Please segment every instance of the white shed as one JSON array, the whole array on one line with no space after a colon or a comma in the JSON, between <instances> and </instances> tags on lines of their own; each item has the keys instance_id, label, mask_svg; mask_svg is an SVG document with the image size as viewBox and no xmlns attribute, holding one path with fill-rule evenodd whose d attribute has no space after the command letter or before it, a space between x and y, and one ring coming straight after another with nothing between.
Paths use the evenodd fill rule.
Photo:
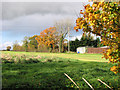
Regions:
<instances>
[{"instance_id":1,"label":"white shed","mask_svg":"<svg viewBox=\"0 0 120 90\"><path fill-rule=\"evenodd\" d=\"M86 51L86 47L78 47L77 49L77 53L85 53Z\"/></svg>"}]
</instances>

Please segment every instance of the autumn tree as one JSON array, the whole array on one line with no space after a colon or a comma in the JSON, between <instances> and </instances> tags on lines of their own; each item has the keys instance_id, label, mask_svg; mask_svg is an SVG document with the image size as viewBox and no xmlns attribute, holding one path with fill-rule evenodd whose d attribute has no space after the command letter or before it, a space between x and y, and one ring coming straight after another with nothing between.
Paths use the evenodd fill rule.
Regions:
<instances>
[{"instance_id":1,"label":"autumn tree","mask_svg":"<svg viewBox=\"0 0 120 90\"><path fill-rule=\"evenodd\" d=\"M58 40L59 44L59 52L63 52L62 50L63 46L62 48L63 44L62 46L63 41L67 35L70 30L72 29L73 25L71 20L70 19L66 19L64 20L56 21L54 25L56 28L57 33L59 37L59 42Z\"/></svg>"},{"instance_id":2,"label":"autumn tree","mask_svg":"<svg viewBox=\"0 0 120 90\"><path fill-rule=\"evenodd\" d=\"M120 42L120 7L119 2L104 2L104 0L101 2L93 2L92 6L89 4L88 4L84 6L84 10L82 12L82 10L80 11L81 17L77 18L76 22L76 26L74 28L77 32L79 28L80 29L84 29L82 30L87 33L91 33L96 34L96 35L101 37L102 42L104 45L109 46L109 49L104 53L104 57L107 59L109 59L109 61L113 63L117 63L117 66L115 66L111 67L111 72L112 70L115 74L116 73L120 72Z\"/></svg>"},{"instance_id":3,"label":"autumn tree","mask_svg":"<svg viewBox=\"0 0 120 90\"><path fill-rule=\"evenodd\" d=\"M50 52L54 49L56 44L57 44L58 40L57 41L56 28L55 27L52 27L48 28L44 30L40 33L41 34L37 36L36 39L38 43L38 47L43 44L48 47L49 47Z\"/></svg>"},{"instance_id":4,"label":"autumn tree","mask_svg":"<svg viewBox=\"0 0 120 90\"><path fill-rule=\"evenodd\" d=\"M7 46L7 51L10 51L11 47L12 46Z\"/></svg>"}]
</instances>

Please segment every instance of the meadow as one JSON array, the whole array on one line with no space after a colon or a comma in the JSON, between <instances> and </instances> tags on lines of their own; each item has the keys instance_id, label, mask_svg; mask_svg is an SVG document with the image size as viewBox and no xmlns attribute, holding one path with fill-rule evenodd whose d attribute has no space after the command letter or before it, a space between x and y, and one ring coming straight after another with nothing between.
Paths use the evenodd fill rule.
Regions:
<instances>
[{"instance_id":1,"label":"meadow","mask_svg":"<svg viewBox=\"0 0 120 90\"><path fill-rule=\"evenodd\" d=\"M63 74L65 73L69 75L77 84L80 88L89 89L91 88L82 80L82 77L86 79L95 89L100 89L107 88L106 86L100 83L97 79L100 79L106 83L111 87L114 88L118 88L118 75L113 73L114 72L110 71L110 67L114 65L106 62L106 60L101 58L102 56L102 54L86 54L66 53L50 53L30 52L16 52L10 51L12 52L2 52L1 56L2 55L3 55L1 59L3 63L2 64L2 88L60 88L58 89L67 88L76 88L76 86Z\"/></svg>"}]
</instances>

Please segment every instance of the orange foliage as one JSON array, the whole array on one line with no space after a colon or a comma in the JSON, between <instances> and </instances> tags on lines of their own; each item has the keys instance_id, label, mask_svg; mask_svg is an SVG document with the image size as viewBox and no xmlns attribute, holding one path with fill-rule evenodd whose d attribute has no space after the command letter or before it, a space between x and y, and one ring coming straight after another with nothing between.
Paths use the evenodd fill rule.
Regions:
<instances>
[{"instance_id":1,"label":"orange foliage","mask_svg":"<svg viewBox=\"0 0 120 90\"><path fill-rule=\"evenodd\" d=\"M55 33L56 33L56 28L55 27L51 27L49 28L48 28L44 30L40 33L41 34L37 36L36 39L39 45L39 46L44 44L45 46L50 47L51 47L51 44L54 49L56 42L57 44L57 37Z\"/></svg>"}]
</instances>

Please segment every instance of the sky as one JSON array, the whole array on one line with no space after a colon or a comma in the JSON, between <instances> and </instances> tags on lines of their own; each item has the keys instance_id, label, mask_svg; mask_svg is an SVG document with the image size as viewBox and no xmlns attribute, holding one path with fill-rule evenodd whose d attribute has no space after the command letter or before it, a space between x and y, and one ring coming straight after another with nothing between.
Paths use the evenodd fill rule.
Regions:
<instances>
[{"instance_id":1,"label":"sky","mask_svg":"<svg viewBox=\"0 0 120 90\"><path fill-rule=\"evenodd\" d=\"M15 41L17 40L20 45L22 45L22 41L26 35L27 36L29 37L35 35L39 35L41 31L42 31L47 28L52 27L56 21L62 20L68 18L66 19L71 19L73 23L74 26L76 21L76 20L79 15L80 10L83 9L83 5L87 4L88 3L87 0L82 0L85 2L78 2L78 0L74 0L76 1L74 2L71 0L67 0L63 2L63 0L58 0L57 2L54 0L50 0L48 3L48 0L46 0L43 2L42 0L35 2L37 0L26 0L26 2L21 0L21 2L19 2L16 0L4 0L4 3L3 0L0 4L0 8L1 6L2 8L0 11L0 37L1 39L0 50L5 49L8 45L12 46ZM77 37L79 40L81 37L83 32L82 31L76 32L75 30L71 30L70 34L71 38L69 39L73 40Z\"/></svg>"}]
</instances>

